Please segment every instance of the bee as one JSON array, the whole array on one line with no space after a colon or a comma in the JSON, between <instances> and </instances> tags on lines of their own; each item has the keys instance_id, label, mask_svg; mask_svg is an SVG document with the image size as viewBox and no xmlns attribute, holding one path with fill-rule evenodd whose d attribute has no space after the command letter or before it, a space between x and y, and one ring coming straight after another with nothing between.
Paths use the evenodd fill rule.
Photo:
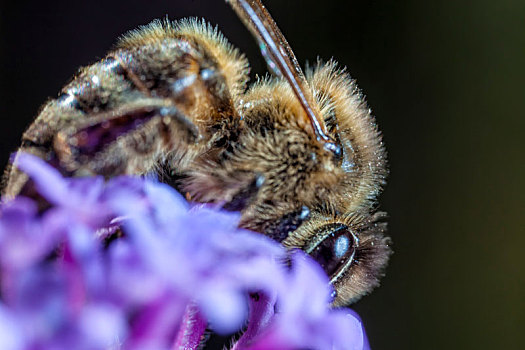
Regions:
<instances>
[{"instance_id":1,"label":"bee","mask_svg":"<svg viewBox=\"0 0 525 350\"><path fill-rule=\"evenodd\" d=\"M282 243L285 247L302 249L320 263L330 278L335 290L334 306L346 305L356 300L376 286L390 254L389 239L385 235L385 213L375 211L376 199L384 183L387 172L385 150L373 117L354 81L335 62L321 63L303 73L288 43L265 8L259 0L227 0L257 40L274 77L261 79L248 87L248 60L205 20L186 19L175 22L157 20L123 36L113 50L101 60L80 70L55 99L48 101L23 135L20 150L41 157L67 176L101 175L107 178L125 174L144 175L154 173L193 201L215 204L226 210L241 211L240 226L266 235ZM4 198L30 192L31 182L17 167L15 158L5 177Z\"/></svg>"}]
</instances>

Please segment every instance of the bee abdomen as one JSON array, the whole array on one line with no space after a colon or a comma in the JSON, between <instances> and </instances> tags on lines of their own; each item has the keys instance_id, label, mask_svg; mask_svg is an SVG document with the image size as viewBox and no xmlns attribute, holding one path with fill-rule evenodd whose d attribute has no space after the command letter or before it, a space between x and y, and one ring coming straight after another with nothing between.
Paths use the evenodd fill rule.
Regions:
<instances>
[{"instance_id":1,"label":"bee abdomen","mask_svg":"<svg viewBox=\"0 0 525 350\"><path fill-rule=\"evenodd\" d=\"M89 116L119 107L128 101L145 97L145 93L139 90L126 74L126 70L123 66L121 61L114 57L108 56L108 57L90 66L82 68L77 76L68 84L62 89L62 93L57 100L57 105L63 108L70 108L81 112Z\"/></svg>"},{"instance_id":2,"label":"bee abdomen","mask_svg":"<svg viewBox=\"0 0 525 350\"><path fill-rule=\"evenodd\" d=\"M209 137L218 137L213 132L226 120L237 119L234 109L234 96L240 95L246 85L248 65L247 60L207 23L191 20L174 23L156 21L129 34L104 59L84 68L63 88L58 98L51 100L44 105L36 119L23 135L21 151L34 153L68 174L77 174L77 170L85 168L96 173L101 169L93 159L100 159L105 153L112 159L106 159L107 163L120 163L118 169L140 169L140 173L152 169L158 160L170 154L175 167L188 163L196 154L197 147L190 152L185 148L180 148L182 142L187 146L201 137L194 136L206 131ZM112 137L112 141L126 139L128 148L133 146L132 154L141 154L141 164L135 165L122 145L106 144L99 154L86 154L82 150L73 155L76 160L65 162L70 148L58 149L57 135L65 135L75 131L82 135L82 128L94 121L117 117L119 113L153 101L156 106L175 108L177 117L160 115L143 130L132 131L132 135L127 135L127 128L122 128L124 134ZM6 172L6 193L17 194L24 182L15 166L11 171ZM152 132L151 138L144 138L145 132ZM117 169L110 174L118 175Z\"/></svg>"},{"instance_id":3,"label":"bee abdomen","mask_svg":"<svg viewBox=\"0 0 525 350\"><path fill-rule=\"evenodd\" d=\"M229 90L238 88L245 83L247 62L237 51L231 48L227 42L204 23L193 21L180 22L185 25L163 23L156 21L126 36L115 50L103 59L82 69L62 90L58 98L50 101L44 106L35 121L24 133L23 140L41 146L51 144L56 133L80 118L87 118L119 108L142 99L155 98L163 98L172 99L179 109L195 122L196 116L213 124L216 119L233 113L232 100ZM227 73L231 78L224 78Z\"/></svg>"},{"instance_id":4,"label":"bee abdomen","mask_svg":"<svg viewBox=\"0 0 525 350\"><path fill-rule=\"evenodd\" d=\"M109 53L106 58L90 66L81 69L78 75L62 89L62 93L55 103L60 107L78 111L88 116L108 111L142 98L162 98L171 99L189 118L193 115L206 116L207 120L214 121L224 116L233 114L233 97L240 89L245 87L247 62L218 34L205 23L190 20L177 23L163 22L156 21L125 36L114 51Z\"/></svg>"},{"instance_id":5,"label":"bee abdomen","mask_svg":"<svg viewBox=\"0 0 525 350\"><path fill-rule=\"evenodd\" d=\"M35 121L25 132L22 139L23 143L29 143L39 146L50 146L56 133L79 120L117 108L131 101L145 97L138 91L125 75L121 65L116 59L109 57L89 66L80 69L80 73L68 84L62 89L58 98L51 100L43 106Z\"/></svg>"}]
</instances>

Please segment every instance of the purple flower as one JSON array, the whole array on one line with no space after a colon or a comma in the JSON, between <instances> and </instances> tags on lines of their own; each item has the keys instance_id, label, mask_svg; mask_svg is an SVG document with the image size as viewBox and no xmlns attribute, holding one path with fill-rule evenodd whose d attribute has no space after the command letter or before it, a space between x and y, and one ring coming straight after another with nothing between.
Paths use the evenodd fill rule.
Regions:
<instances>
[{"instance_id":1,"label":"purple flower","mask_svg":"<svg viewBox=\"0 0 525 350\"><path fill-rule=\"evenodd\" d=\"M29 199L20 197L2 206L2 219L0 222L0 248L2 253L0 256L0 264L4 270L19 270L31 265L37 260L41 258L57 245L57 238L54 230L44 229L50 227L36 218L37 212L37 207L35 203Z\"/></svg>"},{"instance_id":2,"label":"purple flower","mask_svg":"<svg viewBox=\"0 0 525 350\"><path fill-rule=\"evenodd\" d=\"M14 350L21 349L23 345L22 335L16 320L8 309L0 302L0 349L7 350Z\"/></svg>"},{"instance_id":3,"label":"purple flower","mask_svg":"<svg viewBox=\"0 0 525 350\"><path fill-rule=\"evenodd\" d=\"M325 349L365 349L367 342L360 320L348 309L333 310L329 307L331 290L326 275L316 263L302 252L288 253L282 246L262 235L236 228L240 215L220 212L203 205L191 206L169 186L140 178L122 177L105 182L100 178L65 178L40 159L20 153L17 165L30 176L40 194L51 206L41 213L32 199L20 197L2 205L0 220L0 349L196 349L207 327L220 334L230 334L247 327L233 349L295 349L302 348Z\"/></svg>"}]
</instances>

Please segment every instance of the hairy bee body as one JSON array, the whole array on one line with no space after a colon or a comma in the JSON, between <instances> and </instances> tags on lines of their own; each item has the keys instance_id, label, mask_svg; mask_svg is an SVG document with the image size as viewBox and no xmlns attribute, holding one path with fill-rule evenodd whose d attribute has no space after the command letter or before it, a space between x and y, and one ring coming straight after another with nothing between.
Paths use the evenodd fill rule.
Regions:
<instances>
[{"instance_id":1,"label":"hairy bee body","mask_svg":"<svg viewBox=\"0 0 525 350\"><path fill-rule=\"evenodd\" d=\"M328 152L317 140L307 116L287 82L277 78L261 80L248 89L248 61L211 26L196 20L185 20L175 23L156 21L124 36L115 49L99 62L82 69L57 98L49 101L23 136L20 151L32 153L44 159L68 176L101 175L108 177L124 174L143 175L154 172L195 201L216 203L227 210L241 210L241 226L267 235L290 247L301 248L318 260L331 277L337 291L336 306L356 299L376 285L389 254L388 240L384 235L384 224L380 223L383 214L374 214L372 207L386 176L384 150L374 120L361 95L346 73L337 69L335 63L321 64L307 72L306 78L330 135L341 147L342 153ZM28 185L26 176L17 169L15 164L6 172L4 193L8 198L23 192Z\"/></svg>"},{"instance_id":2,"label":"hairy bee body","mask_svg":"<svg viewBox=\"0 0 525 350\"><path fill-rule=\"evenodd\" d=\"M22 136L22 150L31 152L57 164L61 170L72 175L100 174L108 177L120 174L144 174L157 166L158 162L169 156L178 162L176 168L183 168L199 151L223 132L227 133L233 128L227 125L234 115L232 94L239 94L247 79L247 62L214 31L205 25L192 21L185 21L176 26L166 23L157 22L122 39L116 49L99 62L81 69L77 76L63 88L60 96L45 105L34 122ZM9 195L15 194L22 188L9 180L5 192ZM196 143L198 137L206 140ZM215 50L213 56L209 50Z\"/></svg>"}]
</instances>

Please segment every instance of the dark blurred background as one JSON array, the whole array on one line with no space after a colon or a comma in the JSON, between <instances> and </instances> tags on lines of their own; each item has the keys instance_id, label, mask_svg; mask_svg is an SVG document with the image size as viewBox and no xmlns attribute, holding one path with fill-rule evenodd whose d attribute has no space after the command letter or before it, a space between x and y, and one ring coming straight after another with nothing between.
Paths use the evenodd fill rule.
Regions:
<instances>
[{"instance_id":1,"label":"dark blurred background","mask_svg":"<svg viewBox=\"0 0 525 350\"><path fill-rule=\"evenodd\" d=\"M354 306L363 318L372 349L525 349L525 264L523 255L525 244L524 197L525 61L525 2L520 0L436 1L403 0L399 1L265 0L301 62L315 62L317 56L327 59L333 57L347 67L365 93L382 131L389 155L391 175L381 201L381 207L390 213L390 229L395 251L381 287ZM1 165L6 165L9 154L16 149L22 132L48 97L55 97L61 87L79 67L100 59L122 33L155 18L168 16L172 19L188 16L204 17L216 24L233 43L247 53L255 74L264 74L266 67L253 40L228 6L219 0L171 1L166 0L16 1L3 0L0 6L0 67Z\"/></svg>"}]
</instances>

